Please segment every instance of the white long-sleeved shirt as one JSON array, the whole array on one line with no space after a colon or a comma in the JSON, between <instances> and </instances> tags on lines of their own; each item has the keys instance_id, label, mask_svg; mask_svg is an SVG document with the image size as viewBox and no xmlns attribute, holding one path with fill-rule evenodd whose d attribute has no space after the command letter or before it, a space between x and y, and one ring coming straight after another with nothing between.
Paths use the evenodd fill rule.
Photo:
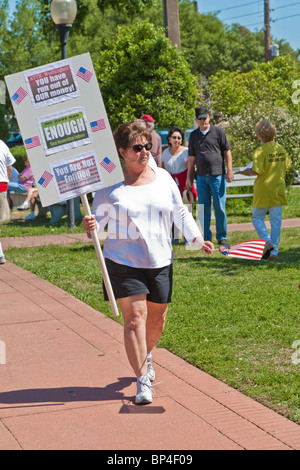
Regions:
<instances>
[{"instance_id":1,"label":"white long-sleeved shirt","mask_svg":"<svg viewBox=\"0 0 300 470\"><path fill-rule=\"evenodd\" d=\"M0 139L0 182L3 182L8 183L9 181L7 173L7 168L8 166L12 166L15 162L16 161L6 144L2 141Z\"/></svg>"},{"instance_id":2,"label":"white long-sleeved shirt","mask_svg":"<svg viewBox=\"0 0 300 470\"><path fill-rule=\"evenodd\" d=\"M198 236L202 235L193 217L183 203L177 185L167 171L157 167L155 171L156 177L154 181L146 185L132 186L121 183L97 191L94 198L93 210L98 226L98 231L103 231L107 224L107 237L104 243L103 255L117 263L139 268L158 268L166 266L172 263L173 259L172 240L171 235L173 222L184 235L189 244Z\"/></svg>"}]
</instances>

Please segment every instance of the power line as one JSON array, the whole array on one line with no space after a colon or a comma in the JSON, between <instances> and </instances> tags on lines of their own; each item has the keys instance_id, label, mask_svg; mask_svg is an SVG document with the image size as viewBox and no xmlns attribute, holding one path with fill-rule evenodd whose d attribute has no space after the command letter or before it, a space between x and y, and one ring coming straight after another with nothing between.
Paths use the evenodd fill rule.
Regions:
<instances>
[{"instance_id":1,"label":"power line","mask_svg":"<svg viewBox=\"0 0 300 470\"><path fill-rule=\"evenodd\" d=\"M220 13L224 11L235 9L255 4L257 5L258 4L258 0L250 2L249 2L236 6L229 7L222 9L209 12L207 13ZM246 14L222 19L222 21L227 21L239 18L244 18L249 16L258 15L262 13L263 12L257 12L253 13L250 13ZM300 5L300 2L295 2L290 4L279 6L275 8L269 9L273 12L280 9ZM286 19L292 18L298 16L300 16L300 12L299 14L290 15L274 19L270 18L270 22L274 23L275 22ZM263 21L262 19L262 21L245 25L244 26L246 27L255 26L259 25L264 26Z\"/></svg>"},{"instance_id":2,"label":"power line","mask_svg":"<svg viewBox=\"0 0 300 470\"><path fill-rule=\"evenodd\" d=\"M274 22L279 21L285 19L292 18L298 16L300 16L300 13L292 15L279 18L273 20L272 18L271 21L272 22Z\"/></svg>"},{"instance_id":3,"label":"power line","mask_svg":"<svg viewBox=\"0 0 300 470\"><path fill-rule=\"evenodd\" d=\"M228 10L242 8L240 7L256 4L258 3L258 0L257 0L253 2L249 2L241 5L231 7L223 8L225 9L215 10L208 13L217 13L222 12ZM271 11L276 11L277 9L286 8L291 6L300 5L300 2L290 4L281 6L271 9ZM257 14L258 13L250 13L248 14L243 15L227 18L225 18L224 21L237 18L249 16Z\"/></svg>"},{"instance_id":4,"label":"power line","mask_svg":"<svg viewBox=\"0 0 300 470\"><path fill-rule=\"evenodd\" d=\"M251 26L254 26L259 25L263 26L263 21L262 21L258 23L247 24L249 25L242 25L246 28L247 28Z\"/></svg>"},{"instance_id":5,"label":"power line","mask_svg":"<svg viewBox=\"0 0 300 470\"><path fill-rule=\"evenodd\" d=\"M257 0L255 1L254 1L240 5L231 7L229 7L219 10L215 10L208 13L216 13L232 9L240 8L241 7L250 5L257 4Z\"/></svg>"},{"instance_id":6,"label":"power line","mask_svg":"<svg viewBox=\"0 0 300 470\"><path fill-rule=\"evenodd\" d=\"M272 10L272 11L276 11L277 9L286 8L291 6L300 5L300 2L296 2L296 3L286 5L277 7L273 9Z\"/></svg>"},{"instance_id":7,"label":"power line","mask_svg":"<svg viewBox=\"0 0 300 470\"><path fill-rule=\"evenodd\" d=\"M255 13L250 13L242 15L240 15L232 17L224 18L223 21L226 21L238 18L241 18L256 15L260 13L256 12L253 12ZM280 6L276 8L270 9L270 11L275 11L282 8L285 8L297 5L300 5L300 2L295 2L297 3L287 4L289 5ZM238 8L237 6L236 8Z\"/></svg>"},{"instance_id":8,"label":"power line","mask_svg":"<svg viewBox=\"0 0 300 470\"><path fill-rule=\"evenodd\" d=\"M259 13L255 12L253 13L251 13L237 16L233 17L225 18L221 21L224 21L233 19L240 18L250 16L256 15Z\"/></svg>"},{"instance_id":9,"label":"power line","mask_svg":"<svg viewBox=\"0 0 300 470\"><path fill-rule=\"evenodd\" d=\"M274 23L275 22L286 19L292 18L298 16L300 16L300 13L292 15L291 15L283 17L282 17L275 19L270 19L270 22ZM263 21L262 21L258 23L247 24L249 25L244 25L244 27L247 27L259 25L263 25Z\"/></svg>"}]
</instances>

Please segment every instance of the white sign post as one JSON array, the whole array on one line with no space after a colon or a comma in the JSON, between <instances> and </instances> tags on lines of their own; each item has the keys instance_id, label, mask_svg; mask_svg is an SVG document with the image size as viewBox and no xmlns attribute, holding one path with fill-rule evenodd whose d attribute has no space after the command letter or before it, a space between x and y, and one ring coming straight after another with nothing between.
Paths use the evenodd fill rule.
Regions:
<instances>
[{"instance_id":1,"label":"white sign post","mask_svg":"<svg viewBox=\"0 0 300 470\"><path fill-rule=\"evenodd\" d=\"M5 79L33 173L41 202L44 207L80 196L86 216L91 214L86 194L122 181L124 177L105 108L91 59L89 54L83 54L5 77ZM97 234L93 232L92 237L113 313L115 317L119 315Z\"/></svg>"}]
</instances>

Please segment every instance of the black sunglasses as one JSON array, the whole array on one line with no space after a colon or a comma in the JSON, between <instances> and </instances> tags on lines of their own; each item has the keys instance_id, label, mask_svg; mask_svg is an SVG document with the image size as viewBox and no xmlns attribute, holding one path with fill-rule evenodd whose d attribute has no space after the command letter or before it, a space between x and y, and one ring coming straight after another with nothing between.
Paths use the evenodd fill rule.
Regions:
<instances>
[{"instance_id":1,"label":"black sunglasses","mask_svg":"<svg viewBox=\"0 0 300 470\"><path fill-rule=\"evenodd\" d=\"M132 148L136 153L141 152L144 147L146 151L148 151L152 148L152 144L153 143L149 142L144 145L138 144L131 146L133 147L129 147L127 148Z\"/></svg>"}]
</instances>

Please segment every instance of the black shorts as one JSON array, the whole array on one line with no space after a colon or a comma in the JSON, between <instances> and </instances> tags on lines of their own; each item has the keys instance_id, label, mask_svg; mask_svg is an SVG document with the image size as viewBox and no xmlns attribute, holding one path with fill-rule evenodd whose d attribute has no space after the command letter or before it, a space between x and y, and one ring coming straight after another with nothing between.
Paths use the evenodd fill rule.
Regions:
<instances>
[{"instance_id":1,"label":"black shorts","mask_svg":"<svg viewBox=\"0 0 300 470\"><path fill-rule=\"evenodd\" d=\"M156 303L162 304L171 302L173 278L173 268L172 264L161 268L149 269L134 268L132 267L116 263L109 259L105 259L106 264L114 295L116 299L141 294L147 294L147 300ZM108 301L108 298L104 283L103 282L104 295L104 299Z\"/></svg>"}]
</instances>

